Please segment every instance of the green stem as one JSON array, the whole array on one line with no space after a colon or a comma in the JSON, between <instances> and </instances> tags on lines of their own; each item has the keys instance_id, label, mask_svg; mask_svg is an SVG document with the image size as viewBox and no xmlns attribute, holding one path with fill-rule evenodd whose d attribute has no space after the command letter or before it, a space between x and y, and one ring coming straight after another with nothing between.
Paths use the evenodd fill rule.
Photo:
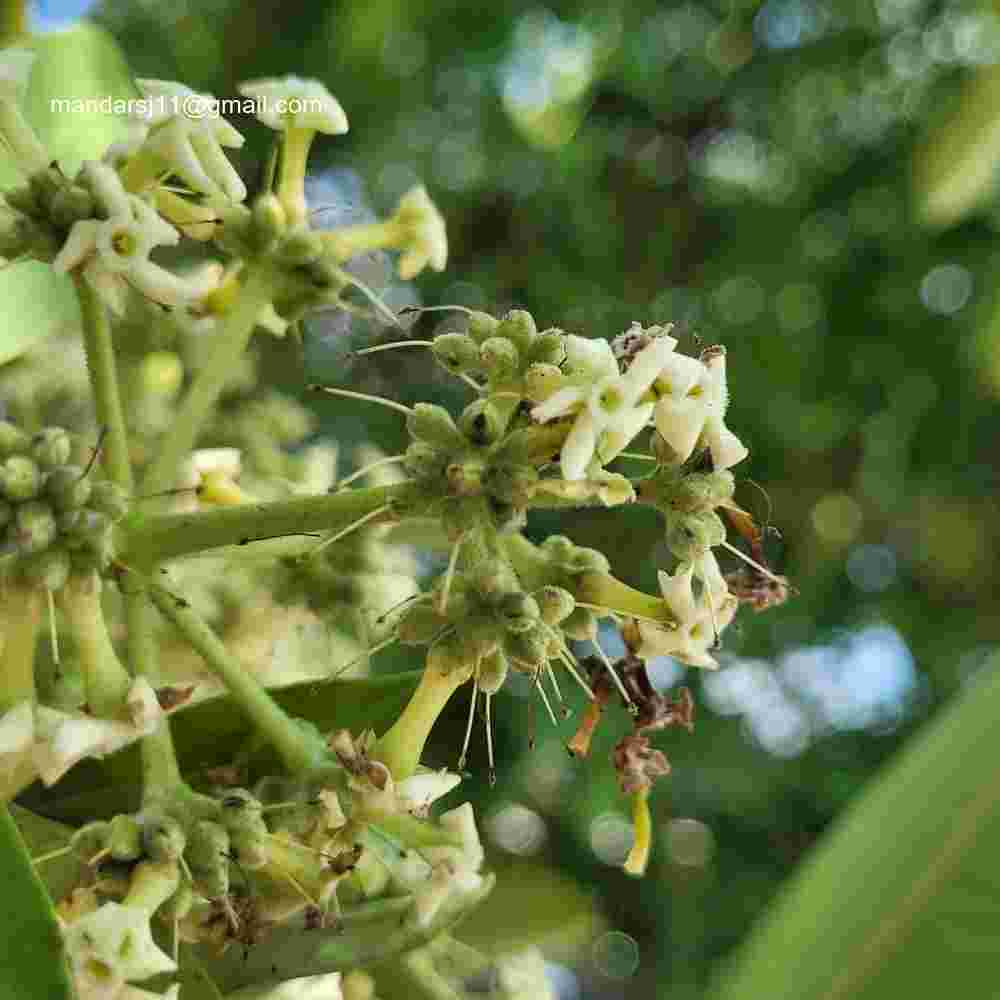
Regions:
<instances>
[{"instance_id":1,"label":"green stem","mask_svg":"<svg viewBox=\"0 0 1000 1000\"><path fill-rule=\"evenodd\" d=\"M285 209L290 227L306 222L307 214L307 206L304 191L304 183L309 152L316 130L290 127L285 130L277 195Z\"/></svg>"},{"instance_id":2,"label":"green stem","mask_svg":"<svg viewBox=\"0 0 1000 1000\"><path fill-rule=\"evenodd\" d=\"M311 774L331 762L325 742L318 733L305 728L278 706L263 687L232 657L210 627L190 607L187 603L156 583L148 582L148 591L155 605L202 657L209 668L222 681L253 723L275 747L289 770L297 774Z\"/></svg>"},{"instance_id":3,"label":"green stem","mask_svg":"<svg viewBox=\"0 0 1000 1000\"><path fill-rule=\"evenodd\" d=\"M604 608L608 614L615 613L626 617L633 616L673 625L675 620L666 603L662 598L646 594L625 584L609 574L593 572L581 574L578 579L574 595L579 602Z\"/></svg>"},{"instance_id":4,"label":"green stem","mask_svg":"<svg viewBox=\"0 0 1000 1000\"><path fill-rule=\"evenodd\" d=\"M245 351L260 312L272 299L272 279L267 271L249 267L233 310L228 313L215 337L214 347L204 366L198 372L181 405L173 425L156 458L143 477L142 494L161 492L173 486L178 471L184 459L193 448L205 423L239 360Z\"/></svg>"},{"instance_id":5,"label":"green stem","mask_svg":"<svg viewBox=\"0 0 1000 1000\"><path fill-rule=\"evenodd\" d=\"M105 305L91 286L79 273L73 275L80 306L84 345L98 420L106 429L105 453L108 476L120 487L130 493L133 485L131 466L129 458L127 435L114 356L114 349Z\"/></svg>"},{"instance_id":6,"label":"green stem","mask_svg":"<svg viewBox=\"0 0 1000 1000\"><path fill-rule=\"evenodd\" d=\"M392 221L388 221L350 225L333 230L326 231L320 234L323 241L330 249L338 261L342 262L369 250L394 248L400 243L400 233Z\"/></svg>"},{"instance_id":7,"label":"green stem","mask_svg":"<svg viewBox=\"0 0 1000 1000\"><path fill-rule=\"evenodd\" d=\"M95 573L83 576L72 576L56 595L58 604L71 627L77 644L78 658L83 679L87 708L98 718L115 718L123 712L132 679L119 660L106 629L100 595L102 583Z\"/></svg>"},{"instance_id":8,"label":"green stem","mask_svg":"<svg viewBox=\"0 0 1000 1000\"><path fill-rule=\"evenodd\" d=\"M455 691L471 677L471 670L454 670L446 674L427 666L415 692L398 720L379 740L373 755L388 767L394 779L398 782L410 777L415 771L427 739L434 723Z\"/></svg>"},{"instance_id":9,"label":"green stem","mask_svg":"<svg viewBox=\"0 0 1000 1000\"><path fill-rule=\"evenodd\" d=\"M44 591L15 584L9 584L0 588L0 606L2 613L3 632L0 636L0 715L24 700L35 701L34 657L37 633L40 625L44 604Z\"/></svg>"},{"instance_id":10,"label":"green stem","mask_svg":"<svg viewBox=\"0 0 1000 1000\"><path fill-rule=\"evenodd\" d=\"M130 664L136 676L156 677L158 650L151 607L144 587L133 573L123 579L122 587L124 599ZM163 717L155 730L140 740L143 794L143 800L148 801L174 792L184 787L170 730L168 718Z\"/></svg>"},{"instance_id":11,"label":"green stem","mask_svg":"<svg viewBox=\"0 0 1000 1000\"><path fill-rule=\"evenodd\" d=\"M384 505L405 488L404 483L327 495L302 497L269 503L253 503L183 514L152 516L124 524L121 548L123 561L159 562L221 546L246 544L260 539L314 532L339 530ZM372 520L391 520L391 511L386 511L383 518Z\"/></svg>"}]
</instances>

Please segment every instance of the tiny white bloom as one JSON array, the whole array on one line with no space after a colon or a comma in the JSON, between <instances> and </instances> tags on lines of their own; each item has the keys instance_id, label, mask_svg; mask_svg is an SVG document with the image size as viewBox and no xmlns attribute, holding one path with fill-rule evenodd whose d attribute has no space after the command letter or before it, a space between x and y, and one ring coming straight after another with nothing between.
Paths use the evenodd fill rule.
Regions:
<instances>
[{"instance_id":1,"label":"tiny white bloom","mask_svg":"<svg viewBox=\"0 0 1000 1000\"><path fill-rule=\"evenodd\" d=\"M661 372L655 387L663 393L656 404L655 421L658 432L684 462L701 440L710 450L715 470L727 469L745 459L749 452L724 423L728 400L724 353L714 353L706 363L680 355L672 356Z\"/></svg>"},{"instance_id":2,"label":"tiny white bloom","mask_svg":"<svg viewBox=\"0 0 1000 1000\"><path fill-rule=\"evenodd\" d=\"M585 477L588 468L595 456L602 465L613 460L648 422L654 411L653 402L640 402L672 355L678 341L668 336L657 336L638 353L625 373L620 372L610 344L604 340L591 340L568 334L566 342L568 384L531 410L534 420L541 422L576 413L576 418L561 452L561 471L565 480L578 480Z\"/></svg>"},{"instance_id":3,"label":"tiny white bloom","mask_svg":"<svg viewBox=\"0 0 1000 1000\"><path fill-rule=\"evenodd\" d=\"M248 192L222 148L241 148L244 142L243 136L218 113L218 101L210 95L198 93L182 84L170 81L139 79L137 83L146 101L137 115L139 121L148 126L149 130L140 148L147 150L182 179L193 190L211 197L242 201Z\"/></svg>"},{"instance_id":4,"label":"tiny white bloom","mask_svg":"<svg viewBox=\"0 0 1000 1000\"><path fill-rule=\"evenodd\" d=\"M637 625L642 641L637 655L645 659L668 654L689 665L715 670L718 665L709 651L715 645L719 635L731 622L737 610L738 601L730 595L713 555L709 552L701 559L699 574L702 580L702 593L695 599L693 583L696 566L692 563L684 564L672 575L661 571L658 575L661 593L677 624L675 629L661 628L650 622L640 620Z\"/></svg>"},{"instance_id":5,"label":"tiny white bloom","mask_svg":"<svg viewBox=\"0 0 1000 1000\"><path fill-rule=\"evenodd\" d=\"M256 117L265 125L279 132L289 128L317 131L333 135L346 133L349 128L347 117L340 104L320 81L291 76L250 81L241 84L237 87L241 94L254 100L257 106Z\"/></svg>"},{"instance_id":6,"label":"tiny white bloom","mask_svg":"<svg viewBox=\"0 0 1000 1000\"><path fill-rule=\"evenodd\" d=\"M401 279L410 280L428 266L437 271L442 271L446 265L448 250L445 221L431 200L424 186L418 185L409 190L402 198L390 223L403 231L398 246L403 251L399 263L399 274Z\"/></svg>"}]
</instances>

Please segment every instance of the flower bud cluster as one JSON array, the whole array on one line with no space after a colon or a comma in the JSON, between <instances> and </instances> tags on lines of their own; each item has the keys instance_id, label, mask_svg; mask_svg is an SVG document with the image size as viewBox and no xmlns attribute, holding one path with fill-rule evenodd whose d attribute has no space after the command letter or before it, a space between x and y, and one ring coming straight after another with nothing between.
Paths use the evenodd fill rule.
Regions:
<instances>
[{"instance_id":1,"label":"flower bud cluster","mask_svg":"<svg viewBox=\"0 0 1000 1000\"><path fill-rule=\"evenodd\" d=\"M83 573L106 568L113 552L112 525L127 512L128 498L110 481L96 480L72 460L79 449L70 433L59 427L46 427L31 436L9 421L0 421L0 564L4 573L33 585L53 591L61 589L71 572Z\"/></svg>"}]
</instances>

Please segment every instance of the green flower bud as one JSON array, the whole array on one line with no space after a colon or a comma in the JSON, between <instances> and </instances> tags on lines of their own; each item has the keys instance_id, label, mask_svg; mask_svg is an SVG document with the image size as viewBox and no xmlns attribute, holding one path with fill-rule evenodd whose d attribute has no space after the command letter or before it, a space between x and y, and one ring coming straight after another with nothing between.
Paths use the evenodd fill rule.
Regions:
<instances>
[{"instance_id":1,"label":"green flower bud","mask_svg":"<svg viewBox=\"0 0 1000 1000\"><path fill-rule=\"evenodd\" d=\"M523 310L511 310L503 318L498 327L496 336L509 339L522 352L527 352L537 336L537 327L531 314Z\"/></svg>"},{"instance_id":2,"label":"green flower bud","mask_svg":"<svg viewBox=\"0 0 1000 1000\"><path fill-rule=\"evenodd\" d=\"M14 515L14 507L5 501L0 500L0 528L2 528L9 523L10 523Z\"/></svg>"},{"instance_id":3,"label":"green flower bud","mask_svg":"<svg viewBox=\"0 0 1000 1000\"><path fill-rule=\"evenodd\" d=\"M571 615L576 606L575 600L572 594L563 588L552 585L547 585L534 592L533 596L538 604L542 620L549 625L556 625L562 622Z\"/></svg>"},{"instance_id":4,"label":"green flower bud","mask_svg":"<svg viewBox=\"0 0 1000 1000\"><path fill-rule=\"evenodd\" d=\"M412 476L416 478L438 478L442 476L448 463L448 456L436 447L421 441L417 441L410 444L405 453L404 469Z\"/></svg>"},{"instance_id":5,"label":"green flower bud","mask_svg":"<svg viewBox=\"0 0 1000 1000\"><path fill-rule=\"evenodd\" d=\"M45 494L57 511L65 511L83 506L91 495L91 484L89 478L84 478L82 468L72 465L62 465L50 472L45 481Z\"/></svg>"},{"instance_id":6,"label":"green flower bud","mask_svg":"<svg viewBox=\"0 0 1000 1000\"><path fill-rule=\"evenodd\" d=\"M484 341L480 348L480 361L492 381L504 381L513 377L517 374L520 366L520 357L517 347L511 340L496 335Z\"/></svg>"},{"instance_id":7,"label":"green flower bud","mask_svg":"<svg viewBox=\"0 0 1000 1000\"><path fill-rule=\"evenodd\" d=\"M534 670L543 665L548 660L548 636L543 629L536 627L524 632L510 633L506 638L504 645L505 652L514 667L523 670Z\"/></svg>"},{"instance_id":8,"label":"green flower bud","mask_svg":"<svg viewBox=\"0 0 1000 1000\"><path fill-rule=\"evenodd\" d=\"M506 420L495 405L487 399L478 399L465 408L460 417L458 426L469 441L478 446L484 446L495 443L502 435L506 425Z\"/></svg>"},{"instance_id":9,"label":"green flower bud","mask_svg":"<svg viewBox=\"0 0 1000 1000\"><path fill-rule=\"evenodd\" d=\"M228 894L230 885L229 871L230 838L225 828L216 823L203 820L197 822L192 831L185 853L185 858L195 878L197 889L210 899L217 899Z\"/></svg>"},{"instance_id":10,"label":"green flower bud","mask_svg":"<svg viewBox=\"0 0 1000 1000\"><path fill-rule=\"evenodd\" d=\"M89 863L94 856L103 851L107 843L109 831L109 824L105 821L95 821L82 826L74 832L70 840L73 852L82 862Z\"/></svg>"},{"instance_id":11,"label":"green flower bud","mask_svg":"<svg viewBox=\"0 0 1000 1000\"><path fill-rule=\"evenodd\" d=\"M571 569L577 573L589 572L606 573L610 572L610 562L602 552L594 549L582 547L576 547L571 562Z\"/></svg>"},{"instance_id":12,"label":"green flower bud","mask_svg":"<svg viewBox=\"0 0 1000 1000\"><path fill-rule=\"evenodd\" d=\"M139 370L139 381L142 391L158 398L169 398L175 395L180 388L184 377L184 366L178 355L170 351L153 351L142 360Z\"/></svg>"},{"instance_id":13,"label":"green flower bud","mask_svg":"<svg viewBox=\"0 0 1000 1000\"><path fill-rule=\"evenodd\" d=\"M496 334L499 325L499 321L485 312L473 311L470 315L468 321L468 333L477 343L481 343Z\"/></svg>"},{"instance_id":14,"label":"green flower bud","mask_svg":"<svg viewBox=\"0 0 1000 1000\"><path fill-rule=\"evenodd\" d=\"M482 480L485 469L484 462L474 459L470 459L460 462L449 463L445 471L449 493L456 496L475 496L482 493Z\"/></svg>"},{"instance_id":15,"label":"green flower bud","mask_svg":"<svg viewBox=\"0 0 1000 1000\"><path fill-rule=\"evenodd\" d=\"M117 861L134 861L143 855L143 848L142 827L133 815L117 815L110 820L108 828L107 845L111 857Z\"/></svg>"},{"instance_id":16,"label":"green flower bud","mask_svg":"<svg viewBox=\"0 0 1000 1000\"><path fill-rule=\"evenodd\" d=\"M508 504L525 505L531 498L539 478L538 472L533 466L525 465L503 464L489 467L483 479L483 485L491 495Z\"/></svg>"},{"instance_id":17,"label":"green flower bud","mask_svg":"<svg viewBox=\"0 0 1000 1000\"><path fill-rule=\"evenodd\" d=\"M577 607L560 625L566 636L579 641L595 640L598 634L598 620L594 612L588 608Z\"/></svg>"},{"instance_id":18,"label":"green flower bud","mask_svg":"<svg viewBox=\"0 0 1000 1000\"><path fill-rule=\"evenodd\" d=\"M89 543L98 541L107 535L110 527L110 520L106 515L95 510L85 508L81 510L67 512L59 517L58 526L65 537L65 544L71 548L76 548Z\"/></svg>"},{"instance_id":19,"label":"green flower bud","mask_svg":"<svg viewBox=\"0 0 1000 1000\"><path fill-rule=\"evenodd\" d=\"M458 429L448 411L439 405L418 402L407 418L407 430L412 438L452 451L466 448L467 444L464 437Z\"/></svg>"},{"instance_id":20,"label":"green flower bud","mask_svg":"<svg viewBox=\"0 0 1000 1000\"><path fill-rule=\"evenodd\" d=\"M540 617L540 609L538 604L532 596L521 592L514 592L506 595L501 599L497 608L497 614L505 629L512 633L524 633L536 627Z\"/></svg>"},{"instance_id":21,"label":"green flower bud","mask_svg":"<svg viewBox=\"0 0 1000 1000\"><path fill-rule=\"evenodd\" d=\"M281 244L279 252L282 259L292 266L297 266L318 261L325 247L319 234L306 230L299 230L285 238Z\"/></svg>"},{"instance_id":22,"label":"green flower bud","mask_svg":"<svg viewBox=\"0 0 1000 1000\"><path fill-rule=\"evenodd\" d=\"M0 467L0 492L10 501L24 501L33 499L40 494L42 483L42 473L35 461L23 455L11 455Z\"/></svg>"},{"instance_id":23,"label":"green flower bud","mask_svg":"<svg viewBox=\"0 0 1000 1000\"><path fill-rule=\"evenodd\" d=\"M126 493L118 484L105 480L93 484L88 506L92 509L107 517L111 521L116 521L122 518L128 510L129 501Z\"/></svg>"},{"instance_id":24,"label":"green flower bud","mask_svg":"<svg viewBox=\"0 0 1000 1000\"><path fill-rule=\"evenodd\" d=\"M22 554L28 554L40 552L48 547L54 540L58 532L55 514L49 505L38 501L28 501L18 506L15 511L14 530L17 544Z\"/></svg>"},{"instance_id":25,"label":"green flower bud","mask_svg":"<svg viewBox=\"0 0 1000 1000\"><path fill-rule=\"evenodd\" d=\"M68 579L72 567L69 553L61 549L50 549L23 560L20 567L20 574L28 583L39 588L54 591L61 589Z\"/></svg>"},{"instance_id":26,"label":"green flower bud","mask_svg":"<svg viewBox=\"0 0 1000 1000\"><path fill-rule=\"evenodd\" d=\"M48 211L52 199L58 191L62 190L65 184L65 178L61 171L51 166L35 174L28 178L28 183L35 195L36 201Z\"/></svg>"},{"instance_id":27,"label":"green flower bud","mask_svg":"<svg viewBox=\"0 0 1000 1000\"><path fill-rule=\"evenodd\" d=\"M467 334L455 333L448 333L434 337L432 351L436 360L447 370L451 372L467 372L477 370L479 363L479 350L476 341Z\"/></svg>"},{"instance_id":28,"label":"green flower bud","mask_svg":"<svg viewBox=\"0 0 1000 1000\"><path fill-rule=\"evenodd\" d=\"M53 195L49 208L49 215L53 223L62 228L70 228L76 221L92 218L95 213L95 202L91 193L82 187L75 185L66 185Z\"/></svg>"},{"instance_id":29,"label":"green flower bud","mask_svg":"<svg viewBox=\"0 0 1000 1000\"><path fill-rule=\"evenodd\" d=\"M481 660L478 675L479 687L486 694L495 694L502 686L507 676L509 668L509 662L504 652L498 648Z\"/></svg>"},{"instance_id":30,"label":"green flower bud","mask_svg":"<svg viewBox=\"0 0 1000 1000\"><path fill-rule=\"evenodd\" d=\"M527 356L531 362L548 366L560 366L566 357L565 342L565 335L561 330L551 329L541 333L531 346Z\"/></svg>"},{"instance_id":31,"label":"green flower bud","mask_svg":"<svg viewBox=\"0 0 1000 1000\"><path fill-rule=\"evenodd\" d=\"M33 189L28 185L20 185L3 192L3 198L10 207L31 216L37 216L41 210Z\"/></svg>"},{"instance_id":32,"label":"green flower bud","mask_svg":"<svg viewBox=\"0 0 1000 1000\"><path fill-rule=\"evenodd\" d=\"M4 458L12 454L26 452L30 444L30 436L14 424L5 420L0 420L0 458Z\"/></svg>"},{"instance_id":33,"label":"green flower bud","mask_svg":"<svg viewBox=\"0 0 1000 1000\"><path fill-rule=\"evenodd\" d=\"M180 824L169 816L153 814L145 816L142 831L145 854L155 861L176 861L183 855L187 841L186 835Z\"/></svg>"},{"instance_id":34,"label":"green flower bud","mask_svg":"<svg viewBox=\"0 0 1000 1000\"><path fill-rule=\"evenodd\" d=\"M96 539L86 540L72 548L67 544L71 563L71 572L83 575L93 571L102 572L107 568L114 555L114 547L113 540L109 533Z\"/></svg>"},{"instance_id":35,"label":"green flower bud","mask_svg":"<svg viewBox=\"0 0 1000 1000\"><path fill-rule=\"evenodd\" d=\"M227 790L226 796L221 800L223 809L221 821L230 836L231 848L241 865L250 868L258 868L267 863L267 851L266 844L269 833L263 817L262 805L249 791L242 789Z\"/></svg>"},{"instance_id":36,"label":"green flower bud","mask_svg":"<svg viewBox=\"0 0 1000 1000\"><path fill-rule=\"evenodd\" d=\"M722 543L726 538L726 528L720 518L711 510L702 512L682 515L668 525L666 536L667 546L673 556L683 562L691 562L703 556L709 549Z\"/></svg>"},{"instance_id":37,"label":"green flower bud","mask_svg":"<svg viewBox=\"0 0 1000 1000\"><path fill-rule=\"evenodd\" d=\"M427 667L443 674L449 674L457 670L467 669L474 665L475 657L466 640L456 633L452 633L434 642L427 654Z\"/></svg>"},{"instance_id":38,"label":"green flower bud","mask_svg":"<svg viewBox=\"0 0 1000 1000\"><path fill-rule=\"evenodd\" d=\"M157 911L158 916L169 922L182 920L190 913L195 901L195 894L190 884L182 884L177 890Z\"/></svg>"},{"instance_id":39,"label":"green flower bud","mask_svg":"<svg viewBox=\"0 0 1000 1000\"><path fill-rule=\"evenodd\" d=\"M420 645L430 643L439 634L446 623L434 610L432 606L426 603L422 603L412 607L404 613L398 627L398 634L400 642L410 645Z\"/></svg>"},{"instance_id":40,"label":"green flower bud","mask_svg":"<svg viewBox=\"0 0 1000 1000\"><path fill-rule=\"evenodd\" d=\"M285 232L287 225L287 218L286 213L279 199L273 193L269 192L260 196L253 205L252 217L255 242L263 249L270 247Z\"/></svg>"}]
</instances>

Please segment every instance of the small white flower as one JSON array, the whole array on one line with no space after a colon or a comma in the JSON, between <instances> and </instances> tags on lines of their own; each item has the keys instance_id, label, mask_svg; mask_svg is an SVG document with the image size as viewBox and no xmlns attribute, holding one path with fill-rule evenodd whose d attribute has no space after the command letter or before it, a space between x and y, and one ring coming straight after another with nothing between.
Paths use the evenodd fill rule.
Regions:
<instances>
[{"instance_id":1,"label":"small white flower","mask_svg":"<svg viewBox=\"0 0 1000 1000\"><path fill-rule=\"evenodd\" d=\"M661 571L658 575L661 593L677 624L675 630L661 628L650 622L640 620L637 625L642 642L637 652L640 657L647 659L658 656L669 655L691 666L715 669L719 665L708 651L716 644L719 634L731 623L739 603L729 593L714 556L709 551L700 561L698 574L702 581L702 592L696 600L694 593L695 564L683 564L673 575Z\"/></svg>"},{"instance_id":2,"label":"small white flower","mask_svg":"<svg viewBox=\"0 0 1000 1000\"><path fill-rule=\"evenodd\" d=\"M472 805L468 802L440 816L441 827L460 835L462 847L441 846L426 848L420 852L433 865L429 881L414 894L414 918L419 926L428 927L442 907L466 895L475 893L482 887L483 879L479 872L484 859L484 853L476 826Z\"/></svg>"},{"instance_id":3,"label":"small white flower","mask_svg":"<svg viewBox=\"0 0 1000 1000\"><path fill-rule=\"evenodd\" d=\"M444 770L438 771L424 770L398 783L395 790L404 809L419 816L427 816L431 804L455 788L461 781L461 776Z\"/></svg>"},{"instance_id":4,"label":"small white flower","mask_svg":"<svg viewBox=\"0 0 1000 1000\"><path fill-rule=\"evenodd\" d=\"M66 926L63 931L67 953L77 986L84 997L117 999L125 983L144 980L161 973L177 971L175 962L158 947L152 938L148 913L137 907L108 901L100 907Z\"/></svg>"},{"instance_id":5,"label":"small white flower","mask_svg":"<svg viewBox=\"0 0 1000 1000\"><path fill-rule=\"evenodd\" d=\"M84 164L82 172L107 218L80 220L73 225L63 246L53 261L53 269L62 274L81 268L84 276L118 315L124 312L127 288L131 285L154 301L174 306L192 303L205 297L214 288L214 278L196 275L183 279L151 261L148 254L157 246L176 245L179 241L179 233L161 218L155 210L141 199L126 192L116 172L105 164L91 161Z\"/></svg>"},{"instance_id":6,"label":"small white flower","mask_svg":"<svg viewBox=\"0 0 1000 1000\"><path fill-rule=\"evenodd\" d=\"M682 461L686 460L700 441L710 449L714 468L718 470L727 469L745 459L749 452L724 423L728 400L724 353L715 353L705 362L679 355L671 356L656 382L656 388L663 393L655 407L655 422L658 431Z\"/></svg>"},{"instance_id":7,"label":"small white flower","mask_svg":"<svg viewBox=\"0 0 1000 1000\"><path fill-rule=\"evenodd\" d=\"M169 81L141 79L136 82L147 101L136 118L150 129L136 153L146 150L179 177L193 190L212 198L226 198L237 202L245 199L247 190L222 148L241 148L244 142L243 136L217 112L218 102L212 95L200 94L182 84Z\"/></svg>"},{"instance_id":8,"label":"small white flower","mask_svg":"<svg viewBox=\"0 0 1000 1000\"><path fill-rule=\"evenodd\" d=\"M654 403L639 401L650 388L673 354L677 341L669 336L657 336L636 355L628 369L620 374L610 343L604 340L591 340L568 334L566 341L568 384L532 409L532 418L542 422L576 413L576 418L561 452L561 471L565 480L583 479L595 456L602 465L614 459L648 422L654 411Z\"/></svg>"},{"instance_id":9,"label":"small white flower","mask_svg":"<svg viewBox=\"0 0 1000 1000\"><path fill-rule=\"evenodd\" d=\"M401 199L389 224L400 228L401 236L397 245L402 252L399 264L399 275L402 280L410 280L428 266L437 271L442 271L446 265L448 250L445 221L431 200L424 186L418 185L409 190Z\"/></svg>"},{"instance_id":10,"label":"small white flower","mask_svg":"<svg viewBox=\"0 0 1000 1000\"><path fill-rule=\"evenodd\" d=\"M257 105L256 117L265 125L277 131L283 131L290 128L317 131L333 135L346 133L349 128L347 117L340 104L320 81L292 76L247 81L237 87L241 94L254 100Z\"/></svg>"}]
</instances>

